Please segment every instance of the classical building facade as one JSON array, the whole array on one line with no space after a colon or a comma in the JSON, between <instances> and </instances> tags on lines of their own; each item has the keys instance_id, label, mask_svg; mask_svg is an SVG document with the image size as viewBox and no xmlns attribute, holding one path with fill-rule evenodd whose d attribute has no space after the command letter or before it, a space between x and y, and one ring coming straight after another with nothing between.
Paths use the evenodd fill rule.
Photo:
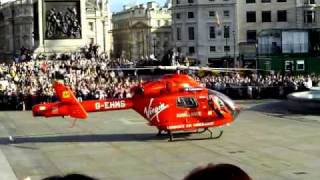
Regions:
<instances>
[{"instance_id":1,"label":"classical building facade","mask_svg":"<svg viewBox=\"0 0 320 180\"><path fill-rule=\"evenodd\" d=\"M110 8L110 2L107 0L103 1L99 0L87 0L86 3L86 15L87 27L86 44L90 44L91 43L99 45L99 48L100 52L106 52L109 56L112 51L113 47L112 45L113 43L112 32L112 25L111 21L112 15Z\"/></svg>"},{"instance_id":2,"label":"classical building facade","mask_svg":"<svg viewBox=\"0 0 320 180\"><path fill-rule=\"evenodd\" d=\"M185 56L190 59L194 59L200 61L201 65L204 66L208 64L212 64L217 67L234 66L234 61L238 55L238 51L237 47L238 41L237 33L238 35L237 16L237 0L219 0L211 1L189 0L174 0L172 3L172 17L173 21L172 28L174 47L179 53L181 56Z\"/></svg>"},{"instance_id":3,"label":"classical building facade","mask_svg":"<svg viewBox=\"0 0 320 180\"><path fill-rule=\"evenodd\" d=\"M29 49L37 53L73 52L78 50L82 47L91 43L99 45L100 52L105 52L109 54L112 50L111 17L108 0L75 0L60 2L62 1L48 0L18 0L0 5L0 44L1 42L0 53L1 56L9 56L18 55L22 47ZM56 21L51 22L52 19Z\"/></svg>"},{"instance_id":4,"label":"classical building facade","mask_svg":"<svg viewBox=\"0 0 320 180\"><path fill-rule=\"evenodd\" d=\"M114 50L114 57L124 57L132 59L137 59L137 58L154 56L161 59L165 52L171 48L171 13L169 7L170 3L166 3L166 6L160 7L158 3L154 2L149 2L146 4L142 4L137 6L129 7L124 6L124 9L120 12L114 13L112 17L113 28Z\"/></svg>"},{"instance_id":5,"label":"classical building facade","mask_svg":"<svg viewBox=\"0 0 320 180\"><path fill-rule=\"evenodd\" d=\"M12 55L23 47L32 49L36 45L34 39L34 17L33 6L32 1L28 1L24 0L26 1L13 2L0 5L0 45L1 43L0 50L0 58L8 55Z\"/></svg>"}]
</instances>

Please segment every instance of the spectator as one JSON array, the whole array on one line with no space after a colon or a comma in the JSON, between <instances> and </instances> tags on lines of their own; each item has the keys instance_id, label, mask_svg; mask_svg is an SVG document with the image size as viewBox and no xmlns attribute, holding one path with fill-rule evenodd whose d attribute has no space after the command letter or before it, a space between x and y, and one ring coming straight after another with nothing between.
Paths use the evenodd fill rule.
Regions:
<instances>
[{"instance_id":1,"label":"spectator","mask_svg":"<svg viewBox=\"0 0 320 180\"><path fill-rule=\"evenodd\" d=\"M69 174L65 176L52 176L42 179L45 180L97 180L97 179L86 175L78 174Z\"/></svg>"},{"instance_id":2,"label":"spectator","mask_svg":"<svg viewBox=\"0 0 320 180\"><path fill-rule=\"evenodd\" d=\"M185 180L251 180L251 179L247 173L237 166L230 164L216 164L218 165L209 164L208 166L204 167L200 167L195 169L188 175L183 179Z\"/></svg>"}]
</instances>

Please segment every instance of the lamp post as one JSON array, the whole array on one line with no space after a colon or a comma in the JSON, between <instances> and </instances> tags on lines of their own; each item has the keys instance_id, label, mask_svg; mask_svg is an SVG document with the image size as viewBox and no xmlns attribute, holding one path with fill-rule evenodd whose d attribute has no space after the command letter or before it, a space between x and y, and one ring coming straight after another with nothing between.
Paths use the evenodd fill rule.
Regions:
<instances>
[{"instance_id":1,"label":"lamp post","mask_svg":"<svg viewBox=\"0 0 320 180\"><path fill-rule=\"evenodd\" d=\"M96 42L98 42L97 35L97 9L98 11L97 7L94 7L95 19L95 44L99 44Z\"/></svg>"},{"instance_id":2,"label":"lamp post","mask_svg":"<svg viewBox=\"0 0 320 180\"><path fill-rule=\"evenodd\" d=\"M145 50L144 37L144 32L142 29L141 31L142 45L142 56L145 57Z\"/></svg>"},{"instance_id":3,"label":"lamp post","mask_svg":"<svg viewBox=\"0 0 320 180\"><path fill-rule=\"evenodd\" d=\"M13 48L13 56L15 59L16 49L16 44L15 40L16 42L15 33L15 14L14 3L11 4L11 9L12 23L11 21L12 25L12 34L13 38L12 36L13 44L12 42Z\"/></svg>"},{"instance_id":4,"label":"lamp post","mask_svg":"<svg viewBox=\"0 0 320 180\"><path fill-rule=\"evenodd\" d=\"M237 59L236 54L236 37L235 30L233 30L233 34L234 46L233 51L234 49L234 68L237 68L236 63Z\"/></svg>"},{"instance_id":5,"label":"lamp post","mask_svg":"<svg viewBox=\"0 0 320 180\"><path fill-rule=\"evenodd\" d=\"M256 43L256 72L258 70L259 62L259 54L258 43Z\"/></svg>"},{"instance_id":6,"label":"lamp post","mask_svg":"<svg viewBox=\"0 0 320 180\"><path fill-rule=\"evenodd\" d=\"M224 27L224 37L226 41L225 47L224 50L225 48L226 58L228 55L228 49L227 48L228 44L229 32L229 28L226 24Z\"/></svg>"},{"instance_id":7,"label":"lamp post","mask_svg":"<svg viewBox=\"0 0 320 180\"><path fill-rule=\"evenodd\" d=\"M155 58L156 56L156 37L154 37L153 40L153 46L154 52L153 53Z\"/></svg>"}]
</instances>

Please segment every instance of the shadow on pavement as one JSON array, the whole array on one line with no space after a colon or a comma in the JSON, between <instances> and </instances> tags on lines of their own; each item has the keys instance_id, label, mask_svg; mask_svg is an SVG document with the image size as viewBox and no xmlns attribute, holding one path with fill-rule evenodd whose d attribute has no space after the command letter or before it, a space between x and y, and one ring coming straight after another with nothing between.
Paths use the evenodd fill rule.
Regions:
<instances>
[{"instance_id":1,"label":"shadow on pavement","mask_svg":"<svg viewBox=\"0 0 320 180\"><path fill-rule=\"evenodd\" d=\"M295 105L295 107L289 107L293 105L291 104L285 100L281 101L278 101L268 102L256 105L251 107L245 110L260 112L272 117L282 118L299 121L302 122L320 122L320 111L309 110L309 108L308 107L304 107L303 103Z\"/></svg>"},{"instance_id":2,"label":"shadow on pavement","mask_svg":"<svg viewBox=\"0 0 320 180\"><path fill-rule=\"evenodd\" d=\"M120 142L141 141L164 140L169 140L169 136L165 135L159 136L153 133L142 133L140 134L97 134L91 135L93 134L71 135L63 135L41 136L26 136L4 137L0 137L0 145L10 145L29 143L54 143L83 142ZM178 133L174 135L180 138L186 138L192 134L189 133Z\"/></svg>"},{"instance_id":3,"label":"shadow on pavement","mask_svg":"<svg viewBox=\"0 0 320 180\"><path fill-rule=\"evenodd\" d=\"M0 145L18 144L31 143L57 143L78 142L113 142L134 141L142 141L161 140L169 138L167 137L158 137L154 134L149 133L151 134L97 134L91 135L93 134L73 135L64 135L42 136L27 136L5 137L0 137Z\"/></svg>"},{"instance_id":4,"label":"shadow on pavement","mask_svg":"<svg viewBox=\"0 0 320 180\"><path fill-rule=\"evenodd\" d=\"M283 100L284 101L275 101L263 103L253 106L247 109L247 110L260 112L265 113L279 114L283 114L287 115L293 113L289 111L289 107L287 101Z\"/></svg>"}]
</instances>

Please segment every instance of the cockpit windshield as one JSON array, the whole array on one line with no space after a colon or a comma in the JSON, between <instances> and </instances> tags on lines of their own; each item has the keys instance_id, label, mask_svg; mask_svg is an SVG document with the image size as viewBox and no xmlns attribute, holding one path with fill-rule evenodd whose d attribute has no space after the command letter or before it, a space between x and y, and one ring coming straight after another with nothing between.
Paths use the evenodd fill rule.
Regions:
<instances>
[{"instance_id":1,"label":"cockpit windshield","mask_svg":"<svg viewBox=\"0 0 320 180\"><path fill-rule=\"evenodd\" d=\"M209 90L209 97L211 96L215 96L219 98L230 110L235 111L236 109L236 107L234 103L230 98L223 94L217 91L211 90Z\"/></svg>"}]
</instances>

